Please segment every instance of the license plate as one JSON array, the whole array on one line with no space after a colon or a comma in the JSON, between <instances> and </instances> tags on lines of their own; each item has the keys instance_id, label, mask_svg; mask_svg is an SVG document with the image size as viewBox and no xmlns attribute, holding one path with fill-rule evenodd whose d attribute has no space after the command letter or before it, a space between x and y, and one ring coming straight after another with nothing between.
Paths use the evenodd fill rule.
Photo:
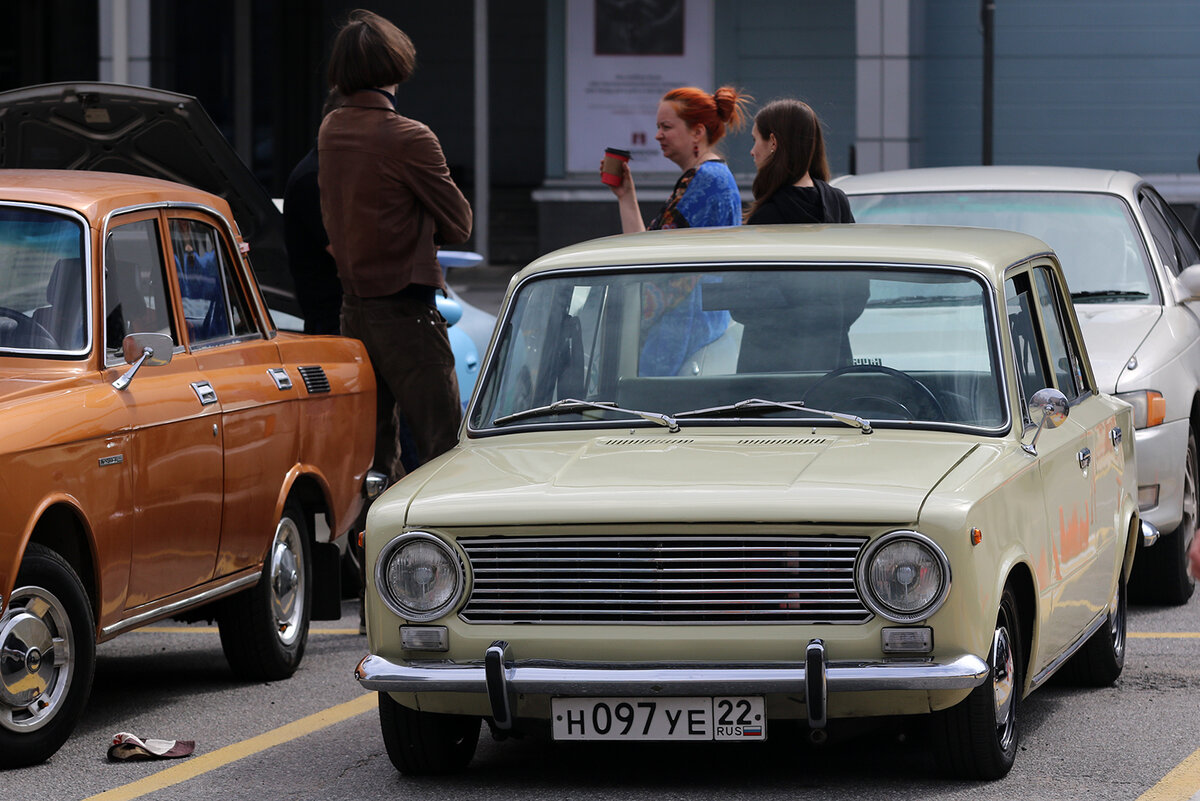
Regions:
<instances>
[{"instance_id":1,"label":"license plate","mask_svg":"<svg viewBox=\"0 0 1200 801\"><path fill-rule=\"evenodd\" d=\"M555 740L662 740L743 741L766 740L766 722L762 697L678 697L674 698L600 697L596 698L552 698L552 732Z\"/></svg>"}]
</instances>

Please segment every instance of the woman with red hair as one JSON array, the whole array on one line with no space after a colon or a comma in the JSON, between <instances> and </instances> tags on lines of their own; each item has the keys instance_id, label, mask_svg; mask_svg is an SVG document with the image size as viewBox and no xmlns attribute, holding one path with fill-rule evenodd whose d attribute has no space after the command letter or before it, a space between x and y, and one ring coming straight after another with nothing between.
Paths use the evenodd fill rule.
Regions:
<instances>
[{"instance_id":1,"label":"woman with red hair","mask_svg":"<svg viewBox=\"0 0 1200 801\"><path fill-rule=\"evenodd\" d=\"M728 129L738 130L746 119L745 105L750 98L727 85L710 94L693 87L677 88L666 93L659 104L656 122L656 137L664 156L679 166L683 172L666 204L649 225L644 224L638 204L633 179L627 163L623 165L621 183L610 187L618 201L623 233L672 228L739 225L741 221L741 197L732 173L714 148Z\"/></svg>"}]
</instances>

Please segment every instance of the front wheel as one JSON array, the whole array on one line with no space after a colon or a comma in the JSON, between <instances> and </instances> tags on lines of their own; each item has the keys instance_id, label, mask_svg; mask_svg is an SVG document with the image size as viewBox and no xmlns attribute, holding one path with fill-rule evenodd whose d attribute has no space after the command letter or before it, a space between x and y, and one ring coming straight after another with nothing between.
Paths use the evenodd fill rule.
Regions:
<instances>
[{"instance_id":1,"label":"front wheel","mask_svg":"<svg viewBox=\"0 0 1200 801\"><path fill-rule=\"evenodd\" d=\"M71 734L90 693L95 663L95 638L92 612L83 584L65 558L41 545L30 544L18 573L16 585L0 623L0 768L13 768L40 763L54 754Z\"/></svg>"},{"instance_id":2,"label":"front wheel","mask_svg":"<svg viewBox=\"0 0 1200 801\"><path fill-rule=\"evenodd\" d=\"M974 689L968 697L954 707L935 713L933 723L934 739L940 762L950 774L960 778L992 780L1002 778L1011 770L1019 745L1021 692L1023 688L1023 656L1016 599L1012 589L1006 586L1001 599L989 659L989 679Z\"/></svg>"},{"instance_id":3,"label":"front wheel","mask_svg":"<svg viewBox=\"0 0 1200 801\"><path fill-rule=\"evenodd\" d=\"M477 717L425 712L414 710L397 703L385 692L379 694L379 709L382 734L388 755L396 769L405 774L414 775L442 774L458 772L465 769L475 754L482 720Z\"/></svg>"},{"instance_id":4,"label":"front wheel","mask_svg":"<svg viewBox=\"0 0 1200 801\"><path fill-rule=\"evenodd\" d=\"M289 500L278 523L274 539L265 559L261 579L255 586L225 600L218 616L221 643L228 662L238 676L252 680L277 680L291 677L303 657L308 634L312 601L310 545L303 509Z\"/></svg>"}]
</instances>

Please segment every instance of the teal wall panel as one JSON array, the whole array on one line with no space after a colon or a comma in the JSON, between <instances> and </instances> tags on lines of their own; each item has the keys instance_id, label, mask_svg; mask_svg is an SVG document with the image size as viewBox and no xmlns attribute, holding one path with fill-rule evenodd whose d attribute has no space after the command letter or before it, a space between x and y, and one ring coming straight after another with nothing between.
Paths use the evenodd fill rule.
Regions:
<instances>
[{"instance_id":1,"label":"teal wall panel","mask_svg":"<svg viewBox=\"0 0 1200 801\"><path fill-rule=\"evenodd\" d=\"M717 85L731 83L755 96L754 109L781 96L801 99L813 106L824 125L831 168L836 174L847 170L849 148L855 137L855 21L854 2L817 0L715 0ZM749 152L753 140L748 129L729 138L722 149L736 174L751 176L755 170Z\"/></svg>"},{"instance_id":2,"label":"teal wall panel","mask_svg":"<svg viewBox=\"0 0 1200 801\"><path fill-rule=\"evenodd\" d=\"M1146 0L1137 3L1076 0L996 0L995 37L994 163L1003 164L1046 164L1128 169L1140 173L1194 173L1200 138L1200 1ZM982 46L977 3L960 0L926 0L925 109L921 126L926 165L979 164L982 132Z\"/></svg>"}]
</instances>

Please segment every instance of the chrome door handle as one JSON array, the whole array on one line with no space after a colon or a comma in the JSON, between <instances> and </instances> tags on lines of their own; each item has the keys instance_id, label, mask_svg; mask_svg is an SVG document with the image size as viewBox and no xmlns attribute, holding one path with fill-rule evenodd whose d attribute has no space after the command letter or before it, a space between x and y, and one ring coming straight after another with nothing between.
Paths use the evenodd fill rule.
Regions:
<instances>
[{"instance_id":1,"label":"chrome door handle","mask_svg":"<svg viewBox=\"0 0 1200 801\"><path fill-rule=\"evenodd\" d=\"M1079 465L1080 469L1086 470L1090 466L1091 460L1091 453L1090 449L1086 447L1079 451L1078 456Z\"/></svg>"},{"instance_id":2,"label":"chrome door handle","mask_svg":"<svg viewBox=\"0 0 1200 801\"><path fill-rule=\"evenodd\" d=\"M192 382L191 386L197 395L202 405L205 406L216 403L218 399L216 392L209 382L204 381Z\"/></svg>"},{"instance_id":3,"label":"chrome door handle","mask_svg":"<svg viewBox=\"0 0 1200 801\"><path fill-rule=\"evenodd\" d=\"M1110 432L1110 439L1114 448L1119 448L1121 444L1123 433L1121 427L1114 427Z\"/></svg>"}]
</instances>

